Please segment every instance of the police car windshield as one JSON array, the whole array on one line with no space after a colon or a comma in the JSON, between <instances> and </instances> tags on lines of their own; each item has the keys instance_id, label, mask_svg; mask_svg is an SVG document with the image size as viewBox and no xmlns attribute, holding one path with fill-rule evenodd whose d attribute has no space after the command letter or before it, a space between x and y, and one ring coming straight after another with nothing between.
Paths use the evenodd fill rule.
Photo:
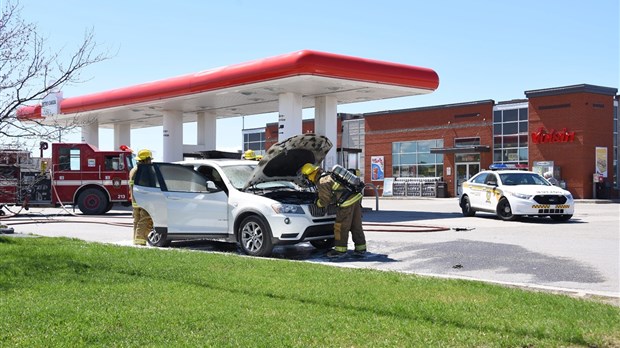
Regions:
<instances>
[{"instance_id":1,"label":"police car windshield","mask_svg":"<svg viewBox=\"0 0 620 348\"><path fill-rule=\"evenodd\" d=\"M535 173L499 173L500 179L503 185L511 186L520 185L532 185L551 186L551 184L541 176Z\"/></svg>"}]
</instances>

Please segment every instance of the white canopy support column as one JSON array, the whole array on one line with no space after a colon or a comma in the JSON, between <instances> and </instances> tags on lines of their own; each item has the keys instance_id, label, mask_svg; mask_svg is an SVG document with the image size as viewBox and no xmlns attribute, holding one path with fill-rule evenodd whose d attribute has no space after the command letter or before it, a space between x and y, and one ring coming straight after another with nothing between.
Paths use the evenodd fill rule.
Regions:
<instances>
[{"instance_id":1,"label":"white canopy support column","mask_svg":"<svg viewBox=\"0 0 620 348\"><path fill-rule=\"evenodd\" d=\"M98 147L99 145L99 127L98 122L95 120L89 123L81 125L81 141L88 144Z\"/></svg>"},{"instance_id":2,"label":"white canopy support column","mask_svg":"<svg viewBox=\"0 0 620 348\"><path fill-rule=\"evenodd\" d=\"M166 110L163 114L163 162L174 162L183 160L183 120L181 111L173 110Z\"/></svg>"},{"instance_id":3,"label":"white canopy support column","mask_svg":"<svg viewBox=\"0 0 620 348\"><path fill-rule=\"evenodd\" d=\"M125 145L131 148L131 125L128 123L124 124L114 124L114 150L118 151L121 145Z\"/></svg>"},{"instance_id":4,"label":"white canopy support column","mask_svg":"<svg viewBox=\"0 0 620 348\"><path fill-rule=\"evenodd\" d=\"M292 136L297 135L302 133L302 95L295 93L287 92L279 95L279 118L278 141L282 141Z\"/></svg>"},{"instance_id":5,"label":"white canopy support column","mask_svg":"<svg viewBox=\"0 0 620 348\"><path fill-rule=\"evenodd\" d=\"M216 116L215 112L210 111L206 112L197 112L197 143L198 147L204 150L216 150L216 129Z\"/></svg>"},{"instance_id":6,"label":"white canopy support column","mask_svg":"<svg viewBox=\"0 0 620 348\"><path fill-rule=\"evenodd\" d=\"M324 163L326 169L331 169L337 162L337 136L338 132L337 127L337 98L330 96L321 96L315 98L315 133L321 135L325 136L332 142L333 146L326 156Z\"/></svg>"}]
</instances>

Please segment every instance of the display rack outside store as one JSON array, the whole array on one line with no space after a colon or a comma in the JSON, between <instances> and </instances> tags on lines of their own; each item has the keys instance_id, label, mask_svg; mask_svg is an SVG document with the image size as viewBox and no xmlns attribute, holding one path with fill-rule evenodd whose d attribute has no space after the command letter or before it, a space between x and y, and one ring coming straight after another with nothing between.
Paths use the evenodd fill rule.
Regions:
<instances>
[{"instance_id":1,"label":"display rack outside store","mask_svg":"<svg viewBox=\"0 0 620 348\"><path fill-rule=\"evenodd\" d=\"M441 179L440 177L420 177L416 178L395 178L393 185L393 196L406 196L429 197L437 197L437 186Z\"/></svg>"}]
</instances>

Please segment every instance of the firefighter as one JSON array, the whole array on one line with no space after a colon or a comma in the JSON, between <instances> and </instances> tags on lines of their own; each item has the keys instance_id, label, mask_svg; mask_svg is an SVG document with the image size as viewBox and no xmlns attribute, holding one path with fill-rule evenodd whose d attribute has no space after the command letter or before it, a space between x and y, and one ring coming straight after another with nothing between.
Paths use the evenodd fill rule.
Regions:
<instances>
[{"instance_id":1,"label":"firefighter","mask_svg":"<svg viewBox=\"0 0 620 348\"><path fill-rule=\"evenodd\" d=\"M326 207L331 204L337 204L336 217L334 225L334 231L335 247L326 254L327 258L337 258L345 256L347 251L349 232L350 231L355 245L353 255L359 257L365 256L366 250L366 241L362 225L361 193L352 191L351 189L334 178L333 173L325 172L319 167L310 163L305 163L300 172L309 180L316 185L318 196L316 203L319 207Z\"/></svg>"},{"instance_id":2,"label":"firefighter","mask_svg":"<svg viewBox=\"0 0 620 348\"><path fill-rule=\"evenodd\" d=\"M133 245L145 246L147 243L147 236L153 228L153 222L147 211L138 206L132 194L131 194L133 210ZM136 158L138 162L138 165L151 163L152 159L152 154L150 150L146 149L141 149L138 153ZM138 167L136 166L130 171L129 178L130 192L132 193L134 183L133 180Z\"/></svg>"},{"instance_id":3,"label":"firefighter","mask_svg":"<svg viewBox=\"0 0 620 348\"><path fill-rule=\"evenodd\" d=\"M262 156L260 155L256 155L254 151L250 149L244 153L243 158L247 160L253 160L260 161L261 158L262 160Z\"/></svg>"}]
</instances>

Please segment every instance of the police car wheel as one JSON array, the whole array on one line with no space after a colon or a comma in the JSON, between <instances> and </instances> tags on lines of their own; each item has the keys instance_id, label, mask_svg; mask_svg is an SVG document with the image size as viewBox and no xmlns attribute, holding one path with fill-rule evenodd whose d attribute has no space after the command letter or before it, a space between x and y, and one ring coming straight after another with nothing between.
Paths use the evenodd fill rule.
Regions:
<instances>
[{"instance_id":1,"label":"police car wheel","mask_svg":"<svg viewBox=\"0 0 620 348\"><path fill-rule=\"evenodd\" d=\"M266 223L262 219L257 216L247 216L239 226L238 233L238 240L244 253L254 256L267 256L271 254L273 248L271 231Z\"/></svg>"},{"instance_id":2,"label":"police car wheel","mask_svg":"<svg viewBox=\"0 0 620 348\"><path fill-rule=\"evenodd\" d=\"M463 196L461 202L462 214L467 217L471 217L475 216L476 211L472 209L470 201L468 196L464 195L466 196Z\"/></svg>"},{"instance_id":3,"label":"police car wheel","mask_svg":"<svg viewBox=\"0 0 620 348\"><path fill-rule=\"evenodd\" d=\"M517 216L513 214L512 209L509 202L507 198L501 198L497 206L497 214L502 220L509 221L513 221L517 219Z\"/></svg>"}]
</instances>

